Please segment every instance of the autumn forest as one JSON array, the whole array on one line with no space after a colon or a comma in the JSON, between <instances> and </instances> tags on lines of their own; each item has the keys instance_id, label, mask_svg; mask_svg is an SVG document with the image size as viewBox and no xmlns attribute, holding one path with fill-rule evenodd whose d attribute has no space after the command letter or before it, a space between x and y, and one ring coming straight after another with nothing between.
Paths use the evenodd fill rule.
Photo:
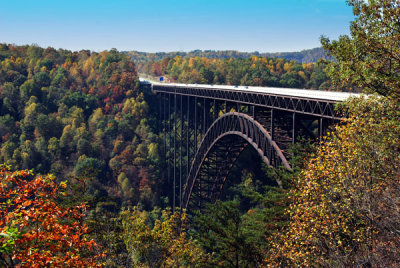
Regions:
<instances>
[{"instance_id":1,"label":"autumn forest","mask_svg":"<svg viewBox=\"0 0 400 268\"><path fill-rule=\"evenodd\" d=\"M350 27L350 36L341 36L337 41L321 36L321 48L290 54L256 54L231 51L193 51L189 53L146 53L113 49L101 52L86 50L74 51L29 45L0 44L0 267L398 267L400 263L400 85L400 23L400 3L394 0L361 1L349 0L355 17ZM290 147L292 170L267 167L252 148L244 150L233 167L221 200L201 212L172 209L171 184L163 175L169 164L163 157L164 147L162 131L157 123L156 96L140 87L139 76L154 79L164 76L165 82L295 88L364 93L358 98L351 98L337 105L336 110L347 116L318 141L301 140Z\"/></svg>"}]
</instances>

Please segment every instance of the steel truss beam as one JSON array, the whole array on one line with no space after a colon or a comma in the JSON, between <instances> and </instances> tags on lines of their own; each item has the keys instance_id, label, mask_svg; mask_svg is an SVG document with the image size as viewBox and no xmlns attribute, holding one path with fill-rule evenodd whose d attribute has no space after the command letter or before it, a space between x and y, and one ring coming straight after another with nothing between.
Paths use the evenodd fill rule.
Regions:
<instances>
[{"instance_id":1,"label":"steel truss beam","mask_svg":"<svg viewBox=\"0 0 400 268\"><path fill-rule=\"evenodd\" d=\"M324 100L318 99L297 97L281 95L277 95L266 93L231 91L233 90L215 88L215 89L206 88L176 87L167 84L165 85L153 85L153 92L183 95L210 99L215 100L228 101L242 104L243 105L252 105L279 110L304 114L325 118L335 119L338 120L342 118L334 109L335 101Z\"/></svg>"}]
</instances>

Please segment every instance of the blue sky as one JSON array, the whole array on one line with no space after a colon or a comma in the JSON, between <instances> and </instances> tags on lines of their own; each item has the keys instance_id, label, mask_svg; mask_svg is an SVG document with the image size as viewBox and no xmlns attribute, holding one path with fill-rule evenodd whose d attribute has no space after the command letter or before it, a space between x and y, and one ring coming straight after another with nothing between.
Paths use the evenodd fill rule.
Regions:
<instances>
[{"instance_id":1,"label":"blue sky","mask_svg":"<svg viewBox=\"0 0 400 268\"><path fill-rule=\"evenodd\" d=\"M320 46L319 37L323 34L332 39L336 39L340 35L349 33L349 22L354 19L351 8L342 0L167 0L15 0L0 0L0 43L37 44L43 47L49 46L74 50L88 49L98 51L114 48L121 50L134 50L150 52L163 51L188 51L196 49L229 50L269 52L297 51Z\"/></svg>"}]
</instances>

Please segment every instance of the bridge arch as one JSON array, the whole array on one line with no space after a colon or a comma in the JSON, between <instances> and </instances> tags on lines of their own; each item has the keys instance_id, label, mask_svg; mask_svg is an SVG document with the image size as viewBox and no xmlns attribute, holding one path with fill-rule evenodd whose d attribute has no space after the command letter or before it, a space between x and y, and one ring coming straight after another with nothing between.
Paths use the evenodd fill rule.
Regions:
<instances>
[{"instance_id":1,"label":"bridge arch","mask_svg":"<svg viewBox=\"0 0 400 268\"><path fill-rule=\"evenodd\" d=\"M229 112L217 118L209 128L205 134L203 139L195 155L191 166L181 204L185 208L193 208L201 209L204 204L210 202L215 202L218 198L230 169L240 154L247 145L251 145L258 153L266 165L276 167L283 166L291 171L291 167L281 150L262 125L247 114L235 112ZM204 174L210 174L210 166L212 166L212 175L213 179L199 177L204 177ZM222 155L218 155L218 151L223 152Z\"/></svg>"}]
</instances>

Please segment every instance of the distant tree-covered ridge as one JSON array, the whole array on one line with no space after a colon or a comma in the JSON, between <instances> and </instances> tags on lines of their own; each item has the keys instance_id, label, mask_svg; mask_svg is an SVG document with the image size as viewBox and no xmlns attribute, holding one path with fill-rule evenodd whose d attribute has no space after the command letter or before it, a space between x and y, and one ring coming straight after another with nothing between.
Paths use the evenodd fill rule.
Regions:
<instances>
[{"instance_id":1,"label":"distant tree-covered ridge","mask_svg":"<svg viewBox=\"0 0 400 268\"><path fill-rule=\"evenodd\" d=\"M142 63L150 61L160 61L166 57L173 58L177 56L180 56L184 58L200 57L204 57L210 59L249 58L253 56L257 56L275 58L281 58L287 60L294 60L300 63L312 63L316 62L320 59L330 59L330 58L321 47L311 49L303 50L299 52L282 52L270 53L248 52L241 52L233 50L224 50L220 51L210 50L195 50L188 52L160 52L152 53L135 51L131 51L127 52L135 63Z\"/></svg>"},{"instance_id":2,"label":"distant tree-covered ridge","mask_svg":"<svg viewBox=\"0 0 400 268\"><path fill-rule=\"evenodd\" d=\"M205 57L197 57L185 58L181 56L177 56L173 58L168 57L158 61L151 61L138 64L138 72L153 76L166 76L173 82L187 83L210 84L242 85L249 86L287 87L292 88L301 88L325 90L330 90L331 86L330 81L324 71L325 62L315 63L301 63L294 61L289 61L282 59L254 56L249 58L209 59Z\"/></svg>"}]
</instances>

